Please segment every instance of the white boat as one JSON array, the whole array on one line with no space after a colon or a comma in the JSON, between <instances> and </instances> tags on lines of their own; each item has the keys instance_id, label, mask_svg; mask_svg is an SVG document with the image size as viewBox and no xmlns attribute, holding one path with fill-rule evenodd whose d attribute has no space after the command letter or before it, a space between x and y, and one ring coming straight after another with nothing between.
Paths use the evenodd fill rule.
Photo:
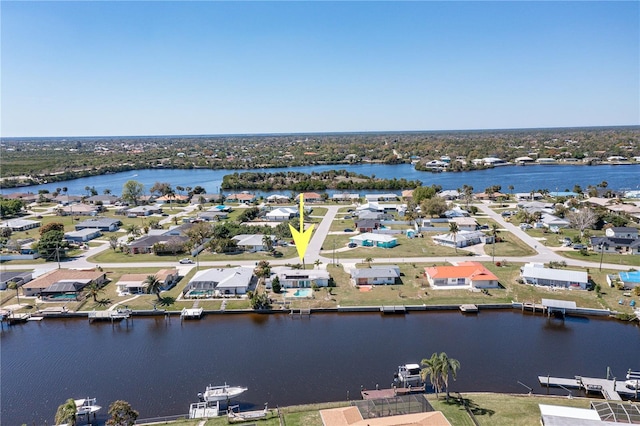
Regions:
<instances>
[{"instance_id":1,"label":"white boat","mask_svg":"<svg viewBox=\"0 0 640 426\"><path fill-rule=\"evenodd\" d=\"M395 376L400 386L404 387L413 386L419 386L422 384L421 375L420 376L421 369L418 364L406 364L398 367L398 371Z\"/></svg>"},{"instance_id":2,"label":"white boat","mask_svg":"<svg viewBox=\"0 0 640 426\"><path fill-rule=\"evenodd\" d=\"M89 415L95 413L101 409L101 406L96 405L96 398L85 398L83 399L78 399L74 400L76 405L77 410L76 415Z\"/></svg>"},{"instance_id":3,"label":"white boat","mask_svg":"<svg viewBox=\"0 0 640 426\"><path fill-rule=\"evenodd\" d=\"M635 390L640 390L640 379L631 379L625 381L625 386L630 389Z\"/></svg>"},{"instance_id":4,"label":"white boat","mask_svg":"<svg viewBox=\"0 0 640 426\"><path fill-rule=\"evenodd\" d=\"M245 387L235 386L230 386L225 383L224 385L220 386L214 386L210 385L206 388L205 392L198 395L201 400L205 402L212 402L223 401L231 399L238 396L249 389Z\"/></svg>"}]
</instances>

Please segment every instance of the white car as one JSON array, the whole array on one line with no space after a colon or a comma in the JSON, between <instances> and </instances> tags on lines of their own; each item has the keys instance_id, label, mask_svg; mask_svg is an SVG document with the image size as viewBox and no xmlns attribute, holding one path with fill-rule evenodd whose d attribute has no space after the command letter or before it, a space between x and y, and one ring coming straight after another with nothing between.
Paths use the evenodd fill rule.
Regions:
<instances>
[{"instance_id":1,"label":"white car","mask_svg":"<svg viewBox=\"0 0 640 426\"><path fill-rule=\"evenodd\" d=\"M193 264L194 262L194 261L188 258L184 258L179 261L180 264Z\"/></svg>"}]
</instances>

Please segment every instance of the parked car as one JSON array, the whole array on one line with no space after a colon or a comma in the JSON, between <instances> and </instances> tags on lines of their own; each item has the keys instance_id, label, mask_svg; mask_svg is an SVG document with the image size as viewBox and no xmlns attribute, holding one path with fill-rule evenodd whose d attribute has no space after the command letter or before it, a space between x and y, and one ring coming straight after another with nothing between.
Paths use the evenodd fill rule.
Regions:
<instances>
[{"instance_id":1,"label":"parked car","mask_svg":"<svg viewBox=\"0 0 640 426\"><path fill-rule=\"evenodd\" d=\"M193 264L194 262L193 260L188 258L184 258L179 261L180 264Z\"/></svg>"},{"instance_id":2,"label":"parked car","mask_svg":"<svg viewBox=\"0 0 640 426\"><path fill-rule=\"evenodd\" d=\"M353 248L357 247L357 244L355 243L349 243L348 246L349 248Z\"/></svg>"},{"instance_id":3,"label":"parked car","mask_svg":"<svg viewBox=\"0 0 640 426\"><path fill-rule=\"evenodd\" d=\"M353 232L353 230L349 228L347 228L343 230L345 231L343 232Z\"/></svg>"},{"instance_id":4,"label":"parked car","mask_svg":"<svg viewBox=\"0 0 640 426\"><path fill-rule=\"evenodd\" d=\"M582 244L575 244L573 247L574 250L579 250L586 249L587 247L586 245Z\"/></svg>"}]
</instances>

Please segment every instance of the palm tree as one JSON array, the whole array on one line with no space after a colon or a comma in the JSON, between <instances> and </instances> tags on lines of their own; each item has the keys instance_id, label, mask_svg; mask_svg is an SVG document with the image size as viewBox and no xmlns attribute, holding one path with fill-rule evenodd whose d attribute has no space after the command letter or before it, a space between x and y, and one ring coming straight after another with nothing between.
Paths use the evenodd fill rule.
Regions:
<instances>
[{"instance_id":1,"label":"palm tree","mask_svg":"<svg viewBox=\"0 0 640 426\"><path fill-rule=\"evenodd\" d=\"M437 354L438 353L433 353L430 358L426 358L421 361L421 366L423 367L421 370L421 380L426 383L428 378L436 394L436 398L438 398L438 394L441 390L442 387L441 382L441 370L439 366L440 359Z\"/></svg>"},{"instance_id":2,"label":"palm tree","mask_svg":"<svg viewBox=\"0 0 640 426\"><path fill-rule=\"evenodd\" d=\"M367 263L368 263L368 266L371 267L371 263L373 260L373 258L372 257L368 257L363 260Z\"/></svg>"},{"instance_id":3,"label":"palm tree","mask_svg":"<svg viewBox=\"0 0 640 426\"><path fill-rule=\"evenodd\" d=\"M56 425L66 424L75 425L77 418L77 407L74 399L68 399L65 403L61 404L58 408L55 415L55 419Z\"/></svg>"},{"instance_id":4,"label":"palm tree","mask_svg":"<svg viewBox=\"0 0 640 426\"><path fill-rule=\"evenodd\" d=\"M157 277L156 275L148 275L144 282L147 286L146 290L147 294L155 294L159 303L163 300L160 297L161 288L163 284Z\"/></svg>"},{"instance_id":5,"label":"palm tree","mask_svg":"<svg viewBox=\"0 0 640 426\"><path fill-rule=\"evenodd\" d=\"M273 250L273 242L272 238L270 234L264 234L262 239L262 243L265 247L268 252L269 250L269 252Z\"/></svg>"},{"instance_id":6,"label":"palm tree","mask_svg":"<svg viewBox=\"0 0 640 426\"><path fill-rule=\"evenodd\" d=\"M314 264L316 267L316 269L319 269L319 265L323 263L318 259L317 258L314 262Z\"/></svg>"},{"instance_id":7,"label":"palm tree","mask_svg":"<svg viewBox=\"0 0 640 426\"><path fill-rule=\"evenodd\" d=\"M14 290L16 290L17 304L20 305L19 294L19 289L20 287L17 282L13 281L9 281L7 285L7 288Z\"/></svg>"},{"instance_id":8,"label":"palm tree","mask_svg":"<svg viewBox=\"0 0 640 426\"><path fill-rule=\"evenodd\" d=\"M451 375L454 381L456 380L457 372L460 368L460 363L457 359L449 358L445 352L441 352L438 356L439 361L438 364L440 371L441 379L444 384L446 391L446 397L447 403L449 400L449 387L448 389L449 376Z\"/></svg>"},{"instance_id":9,"label":"palm tree","mask_svg":"<svg viewBox=\"0 0 640 426\"><path fill-rule=\"evenodd\" d=\"M449 230L453 238L454 246L456 254L457 252L457 235L459 231L459 228L456 222L451 222L449 225Z\"/></svg>"},{"instance_id":10,"label":"palm tree","mask_svg":"<svg viewBox=\"0 0 640 426\"><path fill-rule=\"evenodd\" d=\"M97 302L97 296L101 293L102 293L103 289L98 283L94 282L84 288L85 293L87 297L92 297L94 302Z\"/></svg>"}]
</instances>

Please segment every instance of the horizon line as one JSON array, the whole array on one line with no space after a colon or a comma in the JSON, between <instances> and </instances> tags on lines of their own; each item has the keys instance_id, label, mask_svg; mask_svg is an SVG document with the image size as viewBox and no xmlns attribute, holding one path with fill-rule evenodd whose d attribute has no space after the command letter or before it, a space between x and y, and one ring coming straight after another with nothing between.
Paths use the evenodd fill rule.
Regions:
<instances>
[{"instance_id":1,"label":"horizon line","mask_svg":"<svg viewBox=\"0 0 640 426\"><path fill-rule=\"evenodd\" d=\"M575 126L537 127L491 128L463 129L421 130L379 130L357 131L319 131L297 132L273 132L251 133L210 133L176 134L116 135L81 135L71 136L67 135L53 136L0 136L0 141L11 139L56 139L67 138L71 139L122 138L183 137L228 137L249 136L253 137L266 136L318 135L357 134L392 134L415 133L448 133L471 132L510 131L545 130L576 129L594 129L617 128L636 128L640 129L640 124L628 124L624 125L609 125Z\"/></svg>"}]
</instances>

